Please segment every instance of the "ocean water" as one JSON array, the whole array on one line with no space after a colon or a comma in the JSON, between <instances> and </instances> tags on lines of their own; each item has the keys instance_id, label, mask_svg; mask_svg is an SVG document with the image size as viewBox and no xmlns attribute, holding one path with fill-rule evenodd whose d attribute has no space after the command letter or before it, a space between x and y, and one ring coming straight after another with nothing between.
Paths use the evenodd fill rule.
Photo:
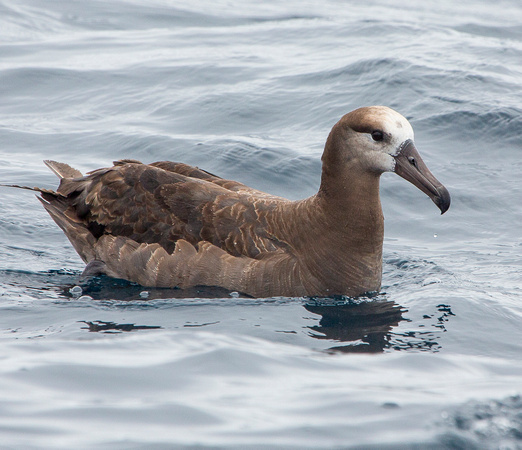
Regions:
<instances>
[{"instance_id":1,"label":"ocean water","mask_svg":"<svg viewBox=\"0 0 522 450\"><path fill-rule=\"evenodd\" d=\"M154 290L111 279L78 280L84 265L64 236L30 192L1 188L0 195L0 448L499 448L522 449L522 145L522 6L518 0L485 1L285 1L113 1L0 0L0 182L54 188L58 180L42 163L43 158L64 161L85 172L124 158L182 161L263 190L294 199L307 197L318 189L322 148L330 128L343 114L363 105L385 104L399 111L413 123L418 148L431 170L452 194L452 208L443 216L425 195L394 173L382 176L381 195L386 220L383 286L377 297L360 299L246 298L217 289Z\"/></svg>"}]
</instances>

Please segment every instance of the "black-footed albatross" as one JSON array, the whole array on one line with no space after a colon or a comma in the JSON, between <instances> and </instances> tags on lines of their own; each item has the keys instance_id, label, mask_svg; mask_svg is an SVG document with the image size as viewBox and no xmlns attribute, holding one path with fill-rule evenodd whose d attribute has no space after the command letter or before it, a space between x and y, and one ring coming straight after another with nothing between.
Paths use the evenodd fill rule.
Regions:
<instances>
[{"instance_id":1,"label":"black-footed albatross","mask_svg":"<svg viewBox=\"0 0 522 450\"><path fill-rule=\"evenodd\" d=\"M35 188L44 207L64 232L80 256L87 264L84 275L104 274L152 287L218 286L255 297L357 295L380 290L382 270L383 218L379 194L379 179L383 172L394 172L409 181L430 197L443 213L450 207L450 196L447 190L429 171L415 148L412 126L404 117L388 107L373 106L358 109L343 116L329 134L322 158L322 176L318 193L304 200L292 201L256 190L238 182L222 179L203 170L180 163L168 162L143 163L133 160L116 161L113 167L94 170L85 176L66 164L50 161L44 161L61 180L57 191Z\"/></svg>"}]
</instances>

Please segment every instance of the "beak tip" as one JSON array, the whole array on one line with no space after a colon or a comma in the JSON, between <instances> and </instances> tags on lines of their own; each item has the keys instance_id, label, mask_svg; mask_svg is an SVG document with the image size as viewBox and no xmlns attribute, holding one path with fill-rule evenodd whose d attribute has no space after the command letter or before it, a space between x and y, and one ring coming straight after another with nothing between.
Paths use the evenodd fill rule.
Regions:
<instances>
[{"instance_id":1,"label":"beak tip","mask_svg":"<svg viewBox=\"0 0 522 450\"><path fill-rule=\"evenodd\" d=\"M441 212L441 215L445 213L449 208L451 203L451 198L449 193L447 189L443 186L442 186L437 190L439 190L439 194L438 196L434 198L436 204L439 208Z\"/></svg>"},{"instance_id":2,"label":"beak tip","mask_svg":"<svg viewBox=\"0 0 522 450\"><path fill-rule=\"evenodd\" d=\"M402 144L399 152L395 157L395 165L394 169L395 173L410 182L430 197L443 214L449 209L451 201L450 195L448 191L432 174L422 160L412 140L407 140Z\"/></svg>"}]
</instances>

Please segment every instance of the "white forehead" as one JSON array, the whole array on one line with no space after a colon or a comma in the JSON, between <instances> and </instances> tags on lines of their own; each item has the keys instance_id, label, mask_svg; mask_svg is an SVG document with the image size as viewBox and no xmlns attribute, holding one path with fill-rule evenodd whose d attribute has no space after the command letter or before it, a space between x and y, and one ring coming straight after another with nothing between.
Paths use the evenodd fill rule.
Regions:
<instances>
[{"instance_id":1,"label":"white forehead","mask_svg":"<svg viewBox=\"0 0 522 450\"><path fill-rule=\"evenodd\" d=\"M385 152L393 156L396 156L400 149L402 143L408 140L414 140L414 134L412 126L406 118L399 113L392 109L387 107L375 107L374 113L382 128L382 131L389 135L391 138Z\"/></svg>"},{"instance_id":2,"label":"white forehead","mask_svg":"<svg viewBox=\"0 0 522 450\"><path fill-rule=\"evenodd\" d=\"M411 125L405 117L391 108L384 106L371 106L357 109L346 115L343 119L348 123L349 127L358 132L367 133L377 130L382 131L398 140L402 140L413 139L413 130Z\"/></svg>"},{"instance_id":3,"label":"white forehead","mask_svg":"<svg viewBox=\"0 0 522 450\"><path fill-rule=\"evenodd\" d=\"M401 143L409 139L414 139L414 134L412 126L406 118L397 112L389 108L384 108L383 113L381 117L384 132L391 134L392 140L397 141Z\"/></svg>"}]
</instances>

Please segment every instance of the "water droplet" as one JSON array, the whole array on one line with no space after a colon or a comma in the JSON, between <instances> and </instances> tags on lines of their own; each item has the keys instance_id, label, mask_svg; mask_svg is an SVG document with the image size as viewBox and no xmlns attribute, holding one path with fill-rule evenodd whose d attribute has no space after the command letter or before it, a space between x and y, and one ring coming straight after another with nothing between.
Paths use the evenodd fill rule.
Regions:
<instances>
[{"instance_id":1,"label":"water droplet","mask_svg":"<svg viewBox=\"0 0 522 450\"><path fill-rule=\"evenodd\" d=\"M434 236L434 238L437 238L438 236L439 235L435 233Z\"/></svg>"}]
</instances>

